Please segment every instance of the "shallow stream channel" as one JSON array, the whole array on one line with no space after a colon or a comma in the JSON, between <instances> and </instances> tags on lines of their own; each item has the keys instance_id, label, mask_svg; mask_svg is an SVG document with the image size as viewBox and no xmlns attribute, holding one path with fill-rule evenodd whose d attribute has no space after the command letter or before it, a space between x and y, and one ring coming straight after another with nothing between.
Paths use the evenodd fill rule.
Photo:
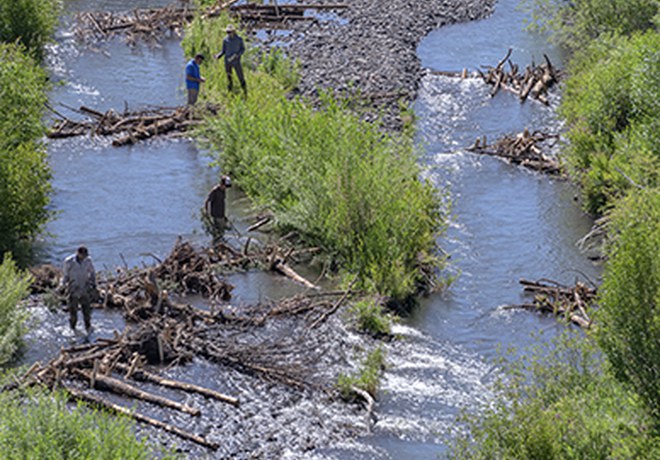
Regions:
<instances>
[{"instance_id":1,"label":"shallow stream channel","mask_svg":"<svg viewBox=\"0 0 660 460\"><path fill-rule=\"evenodd\" d=\"M443 27L429 34L417 48L424 72L415 108L424 174L439 186L447 189L452 200L452 221L440 244L451 257L449 271L457 277L447 290L421 299L418 307L395 326L396 339L383 344L388 359L372 420L367 423L363 409L317 395L304 396L266 383L248 386L234 373L218 375L216 366L201 360L167 371L168 376L199 383L230 394L241 394L241 411L195 397L187 396L207 414L201 420L156 409L151 414L221 443L221 448L214 453L145 427L138 429L170 446L176 444L193 458L437 459L447 454L447 435L459 428L455 419L463 407L473 408L490 398L488 387L498 373L492 362L507 347L525 348L540 340L548 340L565 326L553 318L501 307L525 301L518 280L546 278L569 284L579 278L597 280L601 271L575 243L590 230L593 221L581 212L571 183L528 171L495 158L475 155L464 150L478 137L496 138L525 129L558 132L561 127L555 116L556 93L549 108L531 100L522 105L515 96L502 92L493 97L481 80L444 77L431 71L457 71L495 64L513 47L512 61L523 67L548 55L555 66L562 67L561 56L541 38L523 30L524 14L516 10L517 0L499 0L489 19ZM50 235L43 244L43 261L58 264L80 244L88 245L97 269L111 273L118 267L149 264L168 255L178 235L197 244L209 243L200 223L200 209L219 172L208 166L209 158L189 138L161 139L118 148L103 138L81 137L47 142L54 187L53 207L58 214L47 229ZM183 70L186 61L177 37L165 39L156 47L140 45L132 49L118 39L92 48L80 46L71 30L71 15L81 11L124 11L145 6L167 6L171 0L67 0L62 26L50 53L49 66L54 87L51 106L75 119L74 108L84 105L101 111L184 105ZM69 342L66 314L35 307L35 321L24 363L50 359ZM291 295L304 289L283 278L256 271L229 276L234 288L232 301L239 305ZM249 204L234 187L228 198L229 213L238 234L251 224ZM120 313L97 310L93 313L97 336L108 336L125 328ZM341 338L345 350L362 347L363 337L349 334ZM328 359L327 375L337 370L340 360Z\"/></svg>"}]
</instances>

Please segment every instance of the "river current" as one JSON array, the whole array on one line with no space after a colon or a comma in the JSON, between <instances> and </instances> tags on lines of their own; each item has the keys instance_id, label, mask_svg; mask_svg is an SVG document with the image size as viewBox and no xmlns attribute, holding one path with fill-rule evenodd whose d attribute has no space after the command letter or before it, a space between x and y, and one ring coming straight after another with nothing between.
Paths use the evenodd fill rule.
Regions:
<instances>
[{"instance_id":1,"label":"river current","mask_svg":"<svg viewBox=\"0 0 660 460\"><path fill-rule=\"evenodd\" d=\"M435 459L445 453L446 434L457 428L455 417L463 407L475 407L489 398L488 387L497 371L491 363L501 350L513 346L522 350L538 340L547 340L564 327L554 319L525 311L505 310L501 306L524 302L518 279L548 278L571 284L576 278L597 280L600 271L575 244L591 228L592 220L583 214L574 198L576 190L570 183L530 172L491 157L481 157L464 151L478 136L492 139L526 129L558 132L560 128L553 107L546 107L531 100L522 105L513 95L502 92L491 99L490 90L477 79L457 80L428 73L423 77L415 111L418 117L418 137L424 174L452 196L452 222L439 244L451 255L449 272L458 278L446 291L423 298L417 308L394 328L399 339L385 344L389 369L385 370L371 434L314 453L329 458ZM207 242L199 220L199 210L218 173L208 166L209 159L190 139L157 140L123 148L112 147L107 139L86 138L49 141L48 151L53 173L55 219L48 227L49 236L43 244L44 260L57 263L81 244L88 245L98 269L113 270L116 266L149 263L168 254L178 234L197 242ZM133 49L116 40L91 49L78 46L66 17L50 56L51 79L57 84L50 97L53 105L72 118L79 116L71 109L84 105L98 110L174 106L185 103L182 74L185 61L178 39L167 39L157 47L139 46ZM545 52L556 66L561 67L561 55L542 38L523 30L524 14L515 9L516 0L499 0L490 19L443 27L433 32L419 45L418 54L426 69L453 71L497 63L513 47L512 60L522 66L542 60ZM243 274L233 279L239 301L251 302L297 292L290 283L262 274ZM30 336L43 346L28 349L27 361L52 356L63 342L58 336L66 327L66 318L43 311L44 326ZM170 0L152 1L104 0L69 0L64 3L68 14L89 10L123 11L143 6L165 6ZM229 197L229 211L240 232L249 223L245 200L234 190ZM123 323L110 313L97 314L100 330L122 329ZM531 335L543 331L541 338Z\"/></svg>"}]
</instances>

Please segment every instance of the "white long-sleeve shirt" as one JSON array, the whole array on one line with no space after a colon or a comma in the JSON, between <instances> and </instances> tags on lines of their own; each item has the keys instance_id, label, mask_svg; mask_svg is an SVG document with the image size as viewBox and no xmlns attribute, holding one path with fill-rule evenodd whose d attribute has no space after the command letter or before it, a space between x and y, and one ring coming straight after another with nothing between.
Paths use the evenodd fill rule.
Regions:
<instances>
[{"instance_id":1,"label":"white long-sleeve shirt","mask_svg":"<svg viewBox=\"0 0 660 460\"><path fill-rule=\"evenodd\" d=\"M62 283L68 287L70 294L79 296L86 294L89 288L95 285L96 281L95 270L91 258L87 257L79 262L75 253L65 259L63 266L63 278Z\"/></svg>"}]
</instances>

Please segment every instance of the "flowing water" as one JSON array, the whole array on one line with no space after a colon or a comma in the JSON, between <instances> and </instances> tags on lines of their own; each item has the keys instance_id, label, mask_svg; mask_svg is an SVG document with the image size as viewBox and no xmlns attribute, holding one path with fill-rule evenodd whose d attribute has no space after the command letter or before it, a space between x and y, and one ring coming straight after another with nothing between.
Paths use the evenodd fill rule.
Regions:
<instances>
[{"instance_id":1,"label":"flowing water","mask_svg":"<svg viewBox=\"0 0 660 460\"><path fill-rule=\"evenodd\" d=\"M596 280L600 272L574 244L592 225L574 201L575 189L568 183L526 171L499 160L467 153L464 148L485 134L490 140L526 128L557 132L560 128L552 109L530 101L522 106L513 95L502 92L492 99L481 81L452 79L428 74L423 79L416 109L424 172L434 183L449 190L453 204L451 226L439 243L451 256L451 271L459 276L447 291L422 299L419 306L395 328L399 339L385 344L389 366L384 376L372 432L364 437L364 427L354 430L358 438L309 454L335 458L394 458L434 459L446 453L444 434L456 427L455 418L462 406L473 407L489 398L488 387L496 371L490 363L500 348L529 346L537 340L530 335L542 329L544 341L563 328L554 319L523 311L501 309L503 305L523 302L518 279L549 278L568 283L583 275ZM199 242L207 241L199 220L199 210L219 171L208 167L208 158L189 139L159 140L116 149L105 139L84 138L49 141L49 156L54 175L54 208L60 213L47 229L51 235L44 243L45 260L57 263L81 244L88 245L98 269L149 262L168 253L178 235ZM168 39L153 49L142 45L132 49L116 40L93 49L79 47L65 23L51 54L51 77L57 84L50 99L57 110L72 118L79 116L71 109L83 105L99 110L181 105L185 101L182 81L185 59L177 39ZM439 70L457 70L498 63L510 46L514 51L511 59L522 66L542 60L545 52L558 67L562 57L541 39L522 30L523 14L515 10L516 0L501 0L492 17L481 21L444 27L430 34L417 49L424 67ZM328 429L356 422L355 410L342 405L316 409L314 400L301 401L284 391L267 396L280 401L283 410L267 420L253 418L246 424L217 408L216 416L235 426L236 438L226 442L241 443L247 430L290 426L284 432L308 429L300 418L309 414ZM262 274L248 273L232 277L238 301L247 303L294 293L298 288L281 279ZM67 339L62 337L67 318L41 310L42 327L35 330L26 361L52 356ZM72 0L64 2L68 13L89 10L123 11L142 6L166 5L170 1ZM245 228L249 211L237 191L233 189L227 204L240 232ZM194 367L195 376L223 391L232 382L219 381L210 365L198 362ZM97 312L95 318L100 331L122 330L123 322L113 314ZM248 456L251 444L233 449L239 457ZM172 370L172 376L183 378L187 370ZM213 435L214 426L200 426L200 430ZM256 388L247 397L261 391L268 394L272 389Z\"/></svg>"}]
</instances>

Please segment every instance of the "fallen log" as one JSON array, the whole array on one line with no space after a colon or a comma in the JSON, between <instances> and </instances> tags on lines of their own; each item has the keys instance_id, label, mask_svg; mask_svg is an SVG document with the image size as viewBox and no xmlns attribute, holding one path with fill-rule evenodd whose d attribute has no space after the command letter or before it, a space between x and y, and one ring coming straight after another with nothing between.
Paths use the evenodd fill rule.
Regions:
<instances>
[{"instance_id":1,"label":"fallen log","mask_svg":"<svg viewBox=\"0 0 660 460\"><path fill-rule=\"evenodd\" d=\"M130 373L130 377L139 381L146 381L167 387L200 394L232 405L237 407L241 404L238 399L198 385L192 384L164 378L144 370L135 370ZM117 364L116 368L124 372L129 372L129 366L122 364Z\"/></svg>"},{"instance_id":2,"label":"fallen log","mask_svg":"<svg viewBox=\"0 0 660 460\"><path fill-rule=\"evenodd\" d=\"M213 450L220 448L218 443L208 441L204 438L175 426L147 416L106 400L98 396L89 394L74 388L69 385L63 384L61 385L73 399L84 402L93 406L105 409L115 413L128 416L140 422L148 424L176 435L182 438Z\"/></svg>"},{"instance_id":3,"label":"fallen log","mask_svg":"<svg viewBox=\"0 0 660 460\"><path fill-rule=\"evenodd\" d=\"M102 373L94 374L88 371L77 369L73 372L89 381L91 387L97 389L131 397L162 406L178 410L193 416L199 416L201 413L200 409L176 402L170 399L141 390L133 386L112 377L104 376Z\"/></svg>"}]
</instances>

